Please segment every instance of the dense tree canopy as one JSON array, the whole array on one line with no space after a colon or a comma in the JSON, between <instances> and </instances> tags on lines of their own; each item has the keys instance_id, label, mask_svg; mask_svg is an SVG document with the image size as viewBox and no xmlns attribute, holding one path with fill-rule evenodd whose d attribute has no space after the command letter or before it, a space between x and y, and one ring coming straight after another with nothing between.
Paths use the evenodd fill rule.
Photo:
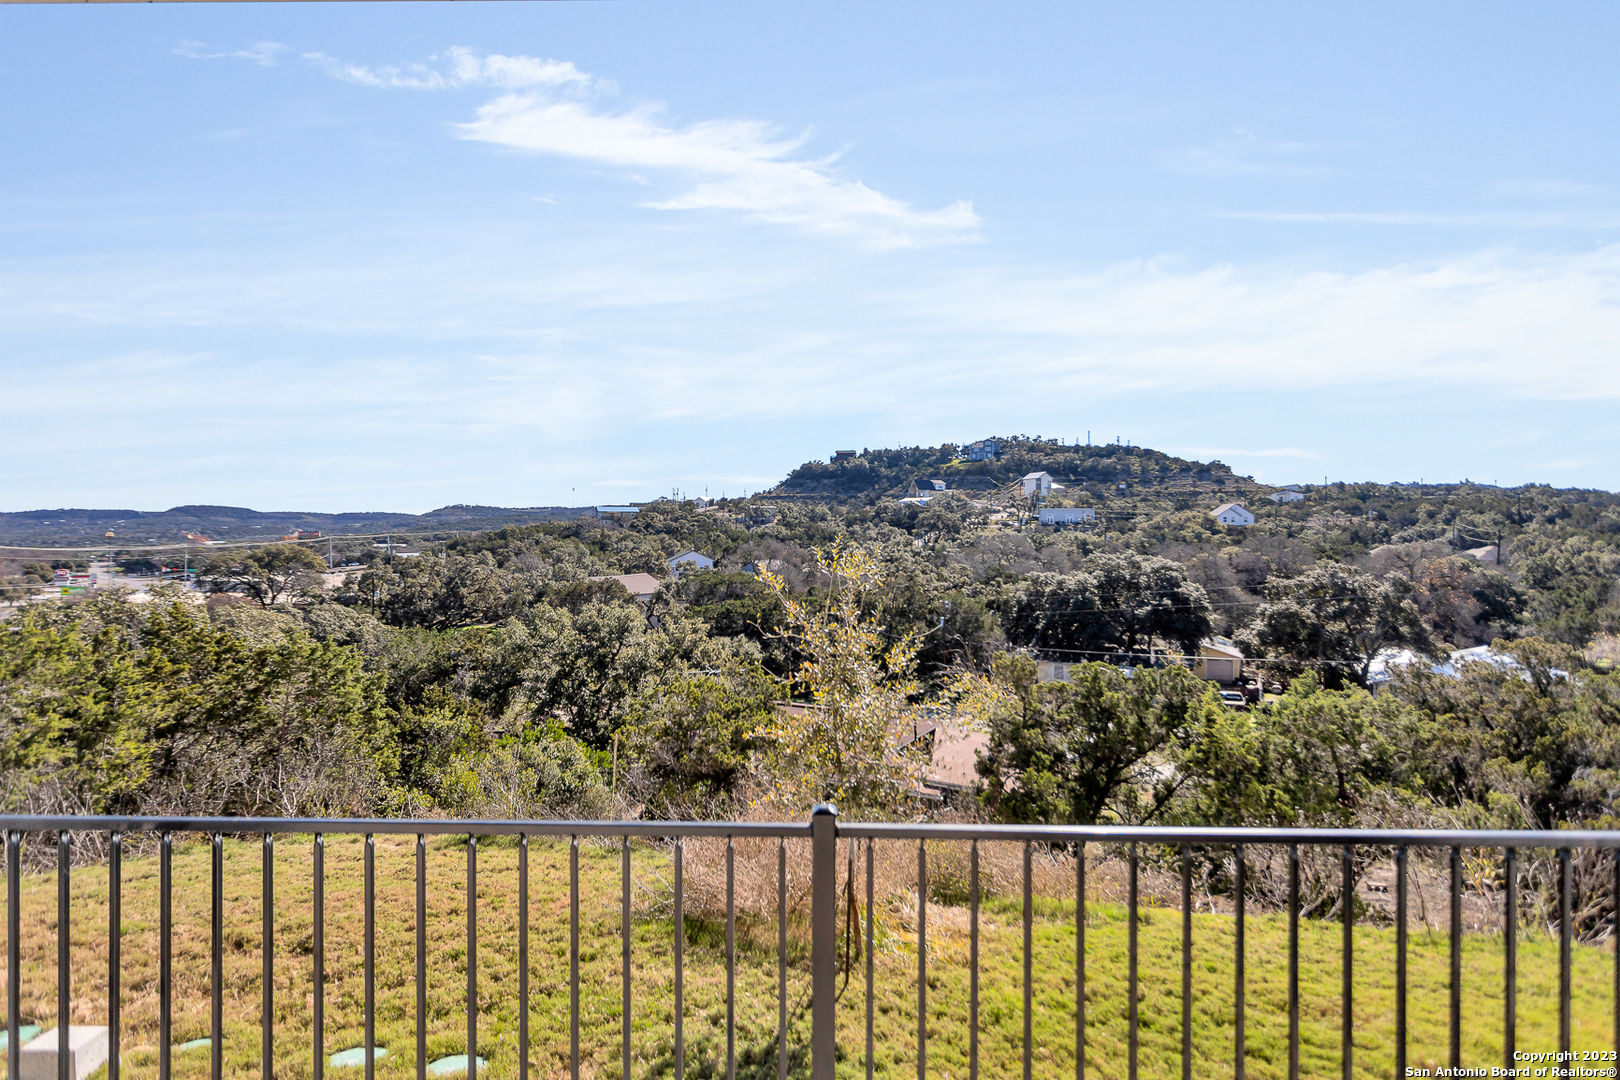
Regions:
<instances>
[{"instance_id":1,"label":"dense tree canopy","mask_svg":"<svg viewBox=\"0 0 1620 1080\"><path fill-rule=\"evenodd\" d=\"M1335 686L1347 680L1364 687L1373 658L1383 648L1402 645L1428 647L1428 632L1411 597L1412 585L1400 578L1379 579L1350 567L1328 564L1291 579L1267 584L1267 599L1237 641L1252 655L1279 658L1302 669L1319 668L1327 684Z\"/></svg>"},{"instance_id":2,"label":"dense tree canopy","mask_svg":"<svg viewBox=\"0 0 1620 1080\"><path fill-rule=\"evenodd\" d=\"M319 574L326 569L326 564L308 549L294 544L271 544L244 554L228 554L211 559L197 580L200 586L209 591L238 593L266 606L304 595L317 587Z\"/></svg>"}]
</instances>

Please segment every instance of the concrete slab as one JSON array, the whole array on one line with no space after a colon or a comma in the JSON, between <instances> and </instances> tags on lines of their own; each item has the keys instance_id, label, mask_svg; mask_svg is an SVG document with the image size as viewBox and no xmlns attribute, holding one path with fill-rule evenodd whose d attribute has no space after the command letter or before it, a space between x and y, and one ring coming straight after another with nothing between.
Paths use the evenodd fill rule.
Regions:
<instances>
[{"instance_id":1,"label":"concrete slab","mask_svg":"<svg viewBox=\"0 0 1620 1080\"><path fill-rule=\"evenodd\" d=\"M335 1068L364 1066L367 1056L365 1047L353 1047L334 1054L329 1059L330 1066ZM388 1049L380 1047L376 1047L373 1053L373 1060L379 1061L388 1056Z\"/></svg>"},{"instance_id":2,"label":"concrete slab","mask_svg":"<svg viewBox=\"0 0 1620 1080\"><path fill-rule=\"evenodd\" d=\"M458 1073L466 1073L468 1069L468 1055L462 1054L441 1058L428 1064L425 1071L431 1075L450 1075ZM488 1061L479 1055L476 1059L477 1066L480 1073L486 1072L488 1068Z\"/></svg>"},{"instance_id":3,"label":"concrete slab","mask_svg":"<svg viewBox=\"0 0 1620 1080\"><path fill-rule=\"evenodd\" d=\"M68 1033L68 1076L74 1080L85 1080L97 1069L108 1062L109 1030L106 1026L70 1026ZM50 1029L21 1046L20 1080L57 1080L59 1044L58 1029Z\"/></svg>"}]
</instances>

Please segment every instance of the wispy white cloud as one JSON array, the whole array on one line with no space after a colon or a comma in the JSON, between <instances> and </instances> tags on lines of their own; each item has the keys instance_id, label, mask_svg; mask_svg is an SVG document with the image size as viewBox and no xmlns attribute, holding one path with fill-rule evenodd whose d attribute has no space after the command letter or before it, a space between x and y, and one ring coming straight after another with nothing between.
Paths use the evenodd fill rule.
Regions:
<instances>
[{"instance_id":1,"label":"wispy white cloud","mask_svg":"<svg viewBox=\"0 0 1620 1080\"><path fill-rule=\"evenodd\" d=\"M808 136L783 137L772 124L746 120L713 120L680 127L663 122L661 107L648 104L613 112L590 100L527 93L505 95L480 107L475 120L461 126L464 137L522 150L550 154L625 168L666 173L698 181L682 193L643 204L663 210L726 210L742 212L758 220L801 227L816 232L853 236L879 247L907 246L931 240L958 239L971 235L980 221L967 201L936 210L920 210L854 180L841 179L833 170L834 158L811 159L798 155Z\"/></svg>"},{"instance_id":2,"label":"wispy white cloud","mask_svg":"<svg viewBox=\"0 0 1620 1080\"><path fill-rule=\"evenodd\" d=\"M1503 197L1536 199L1550 201L1593 196L1613 196L1614 189L1601 185L1551 178L1519 178L1499 181L1491 186L1490 193Z\"/></svg>"},{"instance_id":3,"label":"wispy white cloud","mask_svg":"<svg viewBox=\"0 0 1620 1080\"><path fill-rule=\"evenodd\" d=\"M905 374L954 393L958 356L967 386L975 363L1019 373L1014 386L1040 386L1042 395L1058 401L1217 392L1239 385L1262 386L1272 392L1329 393L1415 405L1432 394L1445 403L1464 393L1504 400L1564 402L1620 400L1620 366L1613 361L1620 335L1620 245L1576 255L1497 249L1421 265L1389 265L1352 273L1310 272L1287 267L1218 265L1196 270L1149 261L1121 264L1088 276L1046 276L1003 268L959 269L948 277L906 289L913 319L934 331L927 363ZM999 391L985 389L974 399L982 402Z\"/></svg>"},{"instance_id":4,"label":"wispy white cloud","mask_svg":"<svg viewBox=\"0 0 1620 1080\"><path fill-rule=\"evenodd\" d=\"M1264 176L1301 179L1316 179L1336 173L1337 168L1317 160L1322 154L1347 149L1342 145L1311 141L1295 141L1264 138L1252 132L1240 129L1231 136L1166 154L1163 161L1172 171L1218 179Z\"/></svg>"},{"instance_id":5,"label":"wispy white cloud","mask_svg":"<svg viewBox=\"0 0 1620 1080\"><path fill-rule=\"evenodd\" d=\"M1491 458L1502 477L1548 475L1612 483L1612 442L1597 447L1590 427L1547 427L1549 417L1598 415L1620 398L1620 246L1578 256L1498 250L1421 265L1389 265L1346 274L1279 267L1130 262L1082 276L905 253L877 264L838 244L753 245L729 233L694 253L688 235L636 233L627 241L510 225L433 242L414 234L370 250L341 234L318 260L300 246L252 263L143 252L0 265L0 328L18 357L19 402L46 400L94 384L99 393L74 398L90 430L115 432L134 414L148 427L186 429L225 399L253 401L267 423L292 424L314 441L413 438L519 456L597 438L626 414L695 445L763 439L814 441L834 424L852 440L968 438L1006 429L1078 435L1103 423L1155 445L1252 469L1376 472L1406 478L1388 446L1410 434L1393 416L1421 418L1411 437L1473 446L1452 467L1482 475L1476 428L1542 434ZM592 469L595 477L661 479L640 450ZM49 438L37 412L6 404L0 412ZM745 470L760 468L754 446L732 452ZM152 341L152 352L129 353L129 340ZM235 446L241 431L213 435ZM1433 476L1437 452L1421 451Z\"/></svg>"},{"instance_id":6,"label":"wispy white cloud","mask_svg":"<svg viewBox=\"0 0 1620 1080\"><path fill-rule=\"evenodd\" d=\"M276 66L278 56L291 51L287 45L268 41L259 41L244 49L211 51L205 43L183 40L173 50L176 54L197 59L242 59L265 67Z\"/></svg>"},{"instance_id":7,"label":"wispy white cloud","mask_svg":"<svg viewBox=\"0 0 1620 1080\"><path fill-rule=\"evenodd\" d=\"M1570 212L1439 214L1422 212L1281 212L1259 211L1255 212L1230 212L1219 215L1224 218L1286 224L1327 224L1413 226L1441 226L1540 229L1582 229L1614 227L1620 224L1620 213L1610 212L1588 213Z\"/></svg>"},{"instance_id":8,"label":"wispy white cloud","mask_svg":"<svg viewBox=\"0 0 1620 1080\"><path fill-rule=\"evenodd\" d=\"M813 232L851 237L872 247L891 248L974 238L980 221L967 200L932 210L921 209L839 174L836 154L815 158L802 153L811 133L786 137L775 124L757 120L715 119L682 125L667 121L662 103L613 104L614 84L579 70L570 62L519 56L481 55L459 47L428 63L373 67L344 62L316 52L304 57L335 78L373 87L428 90L490 88L508 91L478 107L474 119L458 126L461 137L523 151L575 159L624 170L625 179L653 186L667 180L681 190L642 202L646 208L673 211L728 211Z\"/></svg>"},{"instance_id":9,"label":"wispy white cloud","mask_svg":"<svg viewBox=\"0 0 1620 1080\"><path fill-rule=\"evenodd\" d=\"M345 62L318 52L303 53L303 58L335 78L371 87L431 90L489 87L510 90L569 87L580 89L611 89L611 84L582 73L572 62L495 54L483 56L463 47L452 47L441 57L432 57L428 63L374 66Z\"/></svg>"}]
</instances>

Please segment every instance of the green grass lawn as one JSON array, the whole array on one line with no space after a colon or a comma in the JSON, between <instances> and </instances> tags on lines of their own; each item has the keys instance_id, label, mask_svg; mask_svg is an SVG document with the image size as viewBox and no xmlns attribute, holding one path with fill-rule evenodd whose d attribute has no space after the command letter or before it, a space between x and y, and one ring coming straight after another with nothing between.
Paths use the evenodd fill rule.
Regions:
<instances>
[{"instance_id":1,"label":"green grass lawn","mask_svg":"<svg viewBox=\"0 0 1620 1080\"><path fill-rule=\"evenodd\" d=\"M391 1052L377 1067L380 1077L415 1075L414 839L377 838L377 1042ZM620 1024L619 853L614 847L581 846L582 1076L618 1076ZM636 1076L673 1076L673 929L668 904L669 850L634 848L633 1037ZM531 1076L568 1075L568 848L537 840L531 844ZM479 847L479 1047L495 1078L517 1075L516 844L485 840ZM311 1076L312 930L309 838L285 837L276 847L276 1075ZM257 842L225 842L225 1072L229 1076L258 1075L260 1014L260 850ZM430 1058L465 1053L465 845L448 837L429 844L427 1045ZM362 845L358 838L331 837L326 848L326 1053L361 1044L363 1028ZM158 860L144 857L125 861L122 997L125 1076L157 1074ZM1022 1046L1022 927L1017 899L987 899L981 915L981 1076L1019 1075ZM879 899L876 962L876 1071L880 1076L915 1077L917 958L912 896ZM1039 1077L1074 1075L1074 928L1072 903L1036 898L1034 1070ZM209 849L191 842L175 849L175 1045L209 1034ZM1123 1077L1126 1067L1126 911L1116 903L1088 904L1087 1075ZM968 940L965 908L931 906L929 918L929 1075L957 1080L968 1075ZM1146 908L1140 922L1142 1076L1180 1076L1180 914ZM1287 919L1266 914L1249 919L1247 961L1248 1075L1287 1075ZM723 924L688 917L685 950L685 1045L688 1077L724 1076L725 982ZM1194 1075L1231 1076L1233 921L1225 916L1194 917ZM776 1075L776 929L772 921L740 919L736 1003L741 1076ZM1308 922L1301 925L1302 1072L1312 1076L1339 1075L1340 926ZM1355 930L1355 1062L1358 1076L1393 1076L1394 933L1368 926ZM106 1022L106 872L91 867L74 873L72 934L74 1023ZM26 876L22 901L22 1013L26 1023L55 1024L55 876ZM1433 1066L1446 1062L1447 939L1419 930L1410 937L1410 1065ZM1464 940L1464 1064L1501 1064L1502 954L1500 938L1484 934ZM1541 932L1521 932L1518 1045L1526 1051L1557 1048L1557 944ZM1612 959L1606 950L1580 946L1575 954L1574 1047L1608 1050L1612 1031ZM790 1002L795 1075L806 1073L808 955L800 922L790 936ZM865 987L860 968L840 1003L840 1075L863 1075ZM207 1049L175 1054L176 1077L206 1076Z\"/></svg>"}]
</instances>

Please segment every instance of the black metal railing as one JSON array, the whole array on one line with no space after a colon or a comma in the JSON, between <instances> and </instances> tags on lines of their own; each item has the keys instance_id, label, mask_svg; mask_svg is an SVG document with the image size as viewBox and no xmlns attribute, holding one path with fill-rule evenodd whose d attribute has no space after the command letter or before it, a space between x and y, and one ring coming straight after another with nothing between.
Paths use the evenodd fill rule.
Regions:
<instances>
[{"instance_id":1,"label":"black metal railing","mask_svg":"<svg viewBox=\"0 0 1620 1080\"><path fill-rule=\"evenodd\" d=\"M1573 852L1608 853L1606 929L1620 936L1620 832L1014 826L840 823L833 807L818 807L806 823L343 820L210 818L0 817L7 842L7 1075L21 1075L21 875L26 835L54 842L57 881L56 942L59 1077L68 1077L72 835L106 838L108 1080L119 1080L123 859L130 837L156 846L159 863L158 1077L172 1075L174 952L173 852L175 835L206 835L210 844L210 1076L224 1075L224 838L255 837L262 846L260 1069L265 1080L275 1073L275 853L278 836L312 835L311 1058L315 1080L325 1074L326 839L338 835L363 836L364 1075L375 1077L376 917L375 839L379 834L415 836L415 1075L427 1076L427 838L446 835L466 838L466 1072L478 1073L478 858L480 837L513 836L517 849L518 1076L526 1080L530 1070L530 839L551 838L568 841L569 1068L575 1079L580 1073L580 841L618 841L620 868L620 1054L626 1079L633 1067L631 840L669 841L672 861L673 1072L681 1080L685 1067L683 843L700 839L725 841L725 1076L735 1080L737 1068L737 921L735 845L738 840L776 840L776 1072L783 1079L789 1071L788 841L808 841L810 849L809 993L811 1080L832 1080L838 1050L839 962L838 840L850 841L846 932L873 942L875 860L878 844L916 844L916 1075L927 1077L929 1031L928 844L946 841L968 843L968 1072L976 1080L980 1071L980 844L1014 844L1022 847L1022 1076L1032 1078L1035 1005L1033 862L1037 850L1065 850L1073 856L1075 1078L1087 1072L1087 845L1104 845L1126 864L1127 1076L1139 1073L1139 882L1144 849L1180 874L1180 1075L1191 1078L1193 1063L1194 856L1219 850L1232 867L1233 960L1232 1073L1243 1080L1249 1055L1245 1001L1250 850L1266 848L1286 851L1288 1077L1300 1077L1301 849L1337 852L1340 878L1340 1069L1346 1080L1353 1075L1357 852L1388 851L1395 869L1394 1076L1406 1075L1408 1026L1408 875L1411 850L1449 852L1449 1064L1462 1066L1463 850L1498 849L1503 853L1502 1067L1516 1068L1520 852L1551 852L1556 871L1559 1052L1571 1051ZM864 1073L875 1075L874 953L864 949ZM855 850L865 843L865 927L854 927ZM1614 1047L1620 1050L1620 962L1614 966Z\"/></svg>"}]
</instances>

